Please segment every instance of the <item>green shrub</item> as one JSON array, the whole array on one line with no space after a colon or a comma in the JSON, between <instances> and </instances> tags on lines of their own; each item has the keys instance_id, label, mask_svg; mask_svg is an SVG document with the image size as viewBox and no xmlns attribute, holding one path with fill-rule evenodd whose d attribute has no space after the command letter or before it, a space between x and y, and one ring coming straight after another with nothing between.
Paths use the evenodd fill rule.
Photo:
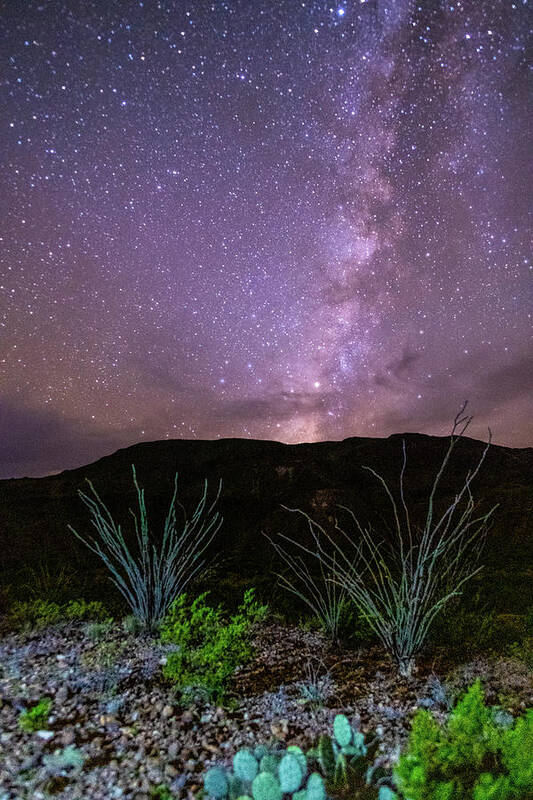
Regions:
<instances>
[{"instance_id":1,"label":"green shrub","mask_svg":"<svg viewBox=\"0 0 533 800\"><path fill-rule=\"evenodd\" d=\"M7 624L9 628L16 630L24 630L39 629L69 621L93 619L105 619L107 613L103 604L97 601L87 602L83 600L75 600L63 605L41 599L35 599L26 601L17 601L11 604L7 616Z\"/></svg>"},{"instance_id":2,"label":"green shrub","mask_svg":"<svg viewBox=\"0 0 533 800\"><path fill-rule=\"evenodd\" d=\"M174 796L171 792L167 785L162 784L158 786L150 789L150 797L153 800L173 800Z\"/></svg>"},{"instance_id":3,"label":"green shrub","mask_svg":"<svg viewBox=\"0 0 533 800\"><path fill-rule=\"evenodd\" d=\"M88 623L86 631L89 639L94 642L100 641L110 634L114 625L114 620L110 617L105 620L100 622L92 622Z\"/></svg>"},{"instance_id":4,"label":"green shrub","mask_svg":"<svg viewBox=\"0 0 533 800\"><path fill-rule=\"evenodd\" d=\"M84 652L81 656L81 663L85 669L98 672L112 668L122 656L126 648L125 642L109 641L100 641L90 649Z\"/></svg>"},{"instance_id":5,"label":"green shrub","mask_svg":"<svg viewBox=\"0 0 533 800\"><path fill-rule=\"evenodd\" d=\"M520 641L525 637L526 633L525 620L524 616L513 614L498 614L495 619L494 646L498 651L502 651L511 644L516 641Z\"/></svg>"},{"instance_id":6,"label":"green shrub","mask_svg":"<svg viewBox=\"0 0 533 800\"><path fill-rule=\"evenodd\" d=\"M530 670L533 670L533 636L528 636L519 642L514 642L508 647L508 654L525 664Z\"/></svg>"},{"instance_id":7,"label":"green shrub","mask_svg":"<svg viewBox=\"0 0 533 800\"><path fill-rule=\"evenodd\" d=\"M178 689L186 689L190 695L191 688L198 687L214 699L221 700L227 682L237 667L252 658L252 649L248 640L248 634L253 623L263 620L268 609L254 601L254 589L245 592L243 602L228 622L224 617L222 607L213 608L205 605L206 592L197 597L189 606L186 594L182 594L172 604L161 626L161 638L163 642L175 645L178 650L169 653L164 670L165 677L175 683Z\"/></svg>"},{"instance_id":8,"label":"green shrub","mask_svg":"<svg viewBox=\"0 0 533 800\"><path fill-rule=\"evenodd\" d=\"M528 636L533 636L533 606L526 609L524 620L525 629Z\"/></svg>"},{"instance_id":9,"label":"green shrub","mask_svg":"<svg viewBox=\"0 0 533 800\"><path fill-rule=\"evenodd\" d=\"M38 704L31 709L26 709L20 713L18 722L20 729L26 732L34 732L45 728L52 706L52 700L49 698L43 698Z\"/></svg>"},{"instance_id":10,"label":"green shrub","mask_svg":"<svg viewBox=\"0 0 533 800\"><path fill-rule=\"evenodd\" d=\"M88 602L82 599L72 600L64 606L64 615L66 620L73 621L98 620L102 621L110 618L104 604L99 601L92 601Z\"/></svg>"},{"instance_id":11,"label":"green shrub","mask_svg":"<svg viewBox=\"0 0 533 800\"><path fill-rule=\"evenodd\" d=\"M354 647L365 646L377 641L376 635L370 625L366 616L354 606L352 602L348 602L343 606L339 623L339 636L341 640Z\"/></svg>"},{"instance_id":12,"label":"green shrub","mask_svg":"<svg viewBox=\"0 0 533 800\"><path fill-rule=\"evenodd\" d=\"M356 647L367 646L378 640L364 615L356 609L354 605L348 599L341 604L336 632L338 642L342 642L345 646ZM302 630L311 631L321 631L327 635L330 635L330 631L318 615L300 617L298 625Z\"/></svg>"},{"instance_id":13,"label":"green shrub","mask_svg":"<svg viewBox=\"0 0 533 800\"><path fill-rule=\"evenodd\" d=\"M419 710L413 721L407 751L403 753L394 772L394 778L403 797L409 800L525 800L533 797L533 709L529 709L524 717L512 723L496 709L485 706L482 688L478 679L470 688L452 712L446 724L442 727L427 710Z\"/></svg>"},{"instance_id":14,"label":"green shrub","mask_svg":"<svg viewBox=\"0 0 533 800\"><path fill-rule=\"evenodd\" d=\"M19 596L37 600L45 600L59 604L65 603L73 593L75 574L72 568L62 565L58 567L45 564L36 569L26 567L18 584L18 590Z\"/></svg>"},{"instance_id":15,"label":"green shrub","mask_svg":"<svg viewBox=\"0 0 533 800\"><path fill-rule=\"evenodd\" d=\"M137 635L143 631L144 627L142 621L138 619L135 615L131 614L123 618L122 623L122 628L125 633L132 635Z\"/></svg>"},{"instance_id":16,"label":"green shrub","mask_svg":"<svg viewBox=\"0 0 533 800\"><path fill-rule=\"evenodd\" d=\"M446 614L439 615L434 621L429 633L429 642L440 647L445 647L448 652L474 655L492 649L495 645L495 632L496 616L493 611L487 611L486 607L475 609L468 609L460 606L455 608L451 607Z\"/></svg>"},{"instance_id":17,"label":"green shrub","mask_svg":"<svg viewBox=\"0 0 533 800\"><path fill-rule=\"evenodd\" d=\"M7 617L8 626L16 630L29 629L38 629L60 623L63 619L60 606L56 603L44 600L36 599L38 600L20 601L16 601L10 606Z\"/></svg>"}]
</instances>

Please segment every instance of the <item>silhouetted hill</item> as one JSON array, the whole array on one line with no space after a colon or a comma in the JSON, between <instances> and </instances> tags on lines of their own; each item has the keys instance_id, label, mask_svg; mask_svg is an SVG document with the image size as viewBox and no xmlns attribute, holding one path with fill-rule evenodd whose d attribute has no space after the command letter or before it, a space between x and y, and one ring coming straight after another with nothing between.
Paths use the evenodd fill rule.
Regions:
<instances>
[{"instance_id":1,"label":"silhouetted hill","mask_svg":"<svg viewBox=\"0 0 533 800\"><path fill-rule=\"evenodd\" d=\"M84 478L89 478L115 518L127 532L133 523L127 508L138 509L137 498L132 479L131 464L135 464L140 487L144 487L149 520L154 531L159 532L172 495L174 472L179 472L178 497L192 513L202 492L204 477L209 480L209 495L214 498L220 477L223 483L218 507L225 520L211 549L231 558L235 570L245 576L266 570L272 564L273 550L261 532L305 536L304 519L281 509L281 504L302 509L325 524L339 502L351 508L363 522L371 521L377 533L384 529L380 515L390 520L390 505L381 485L363 466L370 466L384 477L396 493L402 460L402 439L406 441L407 461L404 482L408 506L424 514L431 485L449 445L449 438L408 433L385 438L350 438L337 442L288 445L272 441L242 439L200 440L167 440L138 444L121 450L84 467L41 478L8 479L0 481L1 534L0 565L5 580L18 569L48 561L82 564L88 572L103 565L67 529L68 522L82 534L93 533L88 510L77 494L78 489L89 491ZM473 484L473 494L482 513L498 502L484 560L495 569L508 570L510 582L515 570L533 570L533 448L516 449L492 445ZM486 444L465 436L457 443L437 493L437 511L453 501L455 491L462 487L467 471L476 466Z\"/></svg>"}]
</instances>

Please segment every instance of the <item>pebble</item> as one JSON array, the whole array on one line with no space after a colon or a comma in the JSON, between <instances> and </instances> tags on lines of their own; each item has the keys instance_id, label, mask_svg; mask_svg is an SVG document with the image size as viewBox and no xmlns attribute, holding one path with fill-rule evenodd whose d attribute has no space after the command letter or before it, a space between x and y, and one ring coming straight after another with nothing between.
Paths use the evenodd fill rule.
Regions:
<instances>
[{"instance_id":1,"label":"pebble","mask_svg":"<svg viewBox=\"0 0 533 800\"><path fill-rule=\"evenodd\" d=\"M63 729L61 733L61 742L64 747L66 747L74 744L75 740L75 732L73 728L68 727Z\"/></svg>"},{"instance_id":2,"label":"pebble","mask_svg":"<svg viewBox=\"0 0 533 800\"><path fill-rule=\"evenodd\" d=\"M45 730L38 730L36 733L37 736L42 739L46 741L50 740L54 737L54 733L53 731Z\"/></svg>"},{"instance_id":3,"label":"pebble","mask_svg":"<svg viewBox=\"0 0 533 800\"><path fill-rule=\"evenodd\" d=\"M178 742L174 741L169 744L167 751L169 760L175 760L177 757L180 750L180 746Z\"/></svg>"},{"instance_id":4,"label":"pebble","mask_svg":"<svg viewBox=\"0 0 533 800\"><path fill-rule=\"evenodd\" d=\"M68 688L65 686L61 686L57 691L55 695L55 700L58 704L63 705L66 701L68 697Z\"/></svg>"},{"instance_id":5,"label":"pebble","mask_svg":"<svg viewBox=\"0 0 533 800\"><path fill-rule=\"evenodd\" d=\"M192 798L193 785L201 789L203 773L216 764L231 765L233 755L239 748L267 742L274 733L280 742L308 747L316 740L318 733L331 730L335 712L346 713L352 722L358 711L366 730L381 723L384 737L380 747L385 759L391 759L391 743L403 739L409 726L408 719L392 719L397 715L405 714L417 697L423 697L423 682L417 680L403 695L392 683L389 673L384 671L373 680L366 677L357 693L357 702L337 702L338 708L324 708L312 713L297 702L299 692L293 678L284 677L283 653L289 650L300 653L303 669L306 660L320 649L320 641L297 630L277 631L280 660L276 664L276 640L269 628L261 632L260 663L273 663L273 685L286 679L286 692L281 700L278 690L257 690L256 696L250 696L249 685L258 683L246 669L240 670L235 695L244 697L236 710L196 705L186 709L179 707L169 686L158 681L156 669L146 690L145 677L118 681L115 694L103 689L97 674L82 670L80 655L91 646L81 628L66 637L42 632L42 641L35 641L46 653L37 663L28 658L19 676L3 680L0 714L0 742L8 753L7 763L10 775L17 776L23 763L40 765L42 753L51 749L47 742L55 733L47 730L32 736L19 731L17 700L21 706L46 695L54 698L54 712L58 724L53 747L74 745L83 751L89 763L79 776L71 776L64 800L109 800L126 797L130 800L145 800L155 785L166 784L181 798ZM161 652L153 642L144 644L139 638L130 649L121 676L142 674L142 666L151 655L156 664ZM27 639L12 637L0 641L0 661L16 657L27 645ZM9 798L22 797L27 788L14 776L7 787ZM31 797L40 798L42 787L36 786ZM116 714L107 713L111 701L115 704ZM122 632L118 629L116 640L121 641ZM282 705L274 709L274 697Z\"/></svg>"}]
</instances>

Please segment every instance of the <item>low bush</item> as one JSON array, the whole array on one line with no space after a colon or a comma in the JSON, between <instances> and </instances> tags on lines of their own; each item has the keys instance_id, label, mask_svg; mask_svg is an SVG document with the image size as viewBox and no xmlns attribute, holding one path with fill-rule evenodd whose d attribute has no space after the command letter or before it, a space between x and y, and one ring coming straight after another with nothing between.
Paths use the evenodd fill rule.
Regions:
<instances>
[{"instance_id":1,"label":"low bush","mask_svg":"<svg viewBox=\"0 0 533 800\"><path fill-rule=\"evenodd\" d=\"M509 655L526 665L528 669L533 671L533 636L528 636L519 642L514 642L509 646L508 651Z\"/></svg>"},{"instance_id":2,"label":"low bush","mask_svg":"<svg viewBox=\"0 0 533 800\"><path fill-rule=\"evenodd\" d=\"M67 602L74 593L74 588L77 576L73 569L64 565L57 565L43 564L37 569L30 567L25 567L18 580L17 591L20 597L25 597L36 600L44 600L61 605Z\"/></svg>"},{"instance_id":3,"label":"low bush","mask_svg":"<svg viewBox=\"0 0 533 800\"><path fill-rule=\"evenodd\" d=\"M122 623L122 628L124 632L130 635L137 635L141 633L144 629L142 621L138 619L135 615L131 614L123 618Z\"/></svg>"},{"instance_id":4,"label":"low bush","mask_svg":"<svg viewBox=\"0 0 533 800\"><path fill-rule=\"evenodd\" d=\"M533 606L529 606L531 607L527 608L524 617L524 623L527 635L529 636L533 636Z\"/></svg>"},{"instance_id":5,"label":"low bush","mask_svg":"<svg viewBox=\"0 0 533 800\"><path fill-rule=\"evenodd\" d=\"M369 624L365 616L354 607L352 603L346 602L342 607L339 617L339 623L337 631L338 642L350 648L366 647L378 641L376 636ZM306 616L300 617L298 624L302 630L311 631L321 631L329 636L329 630L325 627L321 618L316 616Z\"/></svg>"},{"instance_id":6,"label":"low bush","mask_svg":"<svg viewBox=\"0 0 533 800\"><path fill-rule=\"evenodd\" d=\"M150 789L150 796L151 800L174 800L174 796L167 785L162 784L158 786Z\"/></svg>"},{"instance_id":7,"label":"low bush","mask_svg":"<svg viewBox=\"0 0 533 800\"><path fill-rule=\"evenodd\" d=\"M526 634L526 625L524 616L515 614L500 614L495 617L494 646L499 652L502 651L514 642L523 640Z\"/></svg>"},{"instance_id":8,"label":"low bush","mask_svg":"<svg viewBox=\"0 0 533 800\"><path fill-rule=\"evenodd\" d=\"M71 621L79 621L95 619L100 620L105 619L108 615L104 606L98 601L87 602L83 600L73 600L63 605L43 599L35 599L26 601L17 601L11 604L6 615L6 626L13 630L26 630L39 629L49 626Z\"/></svg>"},{"instance_id":9,"label":"low bush","mask_svg":"<svg viewBox=\"0 0 533 800\"><path fill-rule=\"evenodd\" d=\"M102 621L97 621L88 623L86 631L89 639L94 642L99 642L106 638L111 632L114 626L114 622L113 618L108 618Z\"/></svg>"},{"instance_id":10,"label":"low bush","mask_svg":"<svg viewBox=\"0 0 533 800\"><path fill-rule=\"evenodd\" d=\"M434 646L445 648L449 653L473 656L493 649L496 645L496 614L492 611L488 611L486 607L474 608L467 608L460 606L451 607L447 613L438 616L434 621L429 634L428 643Z\"/></svg>"},{"instance_id":11,"label":"low bush","mask_svg":"<svg viewBox=\"0 0 533 800\"><path fill-rule=\"evenodd\" d=\"M88 602L82 599L72 600L63 607L65 619L73 621L86 621L91 620L103 621L110 618L108 612L104 604L99 601L90 601Z\"/></svg>"},{"instance_id":12,"label":"low bush","mask_svg":"<svg viewBox=\"0 0 533 800\"><path fill-rule=\"evenodd\" d=\"M49 698L43 698L37 705L30 709L26 709L20 713L18 722L20 729L26 732L34 732L45 728L52 706L52 700Z\"/></svg>"},{"instance_id":13,"label":"low bush","mask_svg":"<svg viewBox=\"0 0 533 800\"><path fill-rule=\"evenodd\" d=\"M9 608L6 621L8 627L17 630L38 629L60 623L63 619L60 607L57 603L38 599L37 600L21 601L15 601Z\"/></svg>"},{"instance_id":14,"label":"low bush","mask_svg":"<svg viewBox=\"0 0 533 800\"><path fill-rule=\"evenodd\" d=\"M182 691L182 700L197 689L211 699L220 700L223 696L227 682L238 666L248 661L253 654L248 635L252 625L264 619L268 608L254 601L254 589L245 592L243 602L228 622L220 606L213 608L204 603L208 592L204 592L189 604L186 594L182 594L171 605L168 613L161 624L161 639L163 643L175 645L176 650L168 654L164 670L165 677L174 683L177 689Z\"/></svg>"},{"instance_id":15,"label":"low bush","mask_svg":"<svg viewBox=\"0 0 533 800\"><path fill-rule=\"evenodd\" d=\"M110 669L115 666L124 653L127 645L123 642L113 641L99 641L91 649L85 650L81 656L81 663L86 670L100 672Z\"/></svg>"},{"instance_id":16,"label":"low bush","mask_svg":"<svg viewBox=\"0 0 533 800\"><path fill-rule=\"evenodd\" d=\"M469 689L453 710L445 725L440 725L427 710L419 710L413 721L408 746L394 771L394 779L401 797L412 800L525 800L533 797L533 709L529 709L524 716L514 721L499 709L486 707L479 679Z\"/></svg>"},{"instance_id":17,"label":"low bush","mask_svg":"<svg viewBox=\"0 0 533 800\"><path fill-rule=\"evenodd\" d=\"M377 636L370 625L366 616L348 600L342 607L339 622L339 639L344 643L350 646L357 647L366 646L378 641Z\"/></svg>"}]
</instances>

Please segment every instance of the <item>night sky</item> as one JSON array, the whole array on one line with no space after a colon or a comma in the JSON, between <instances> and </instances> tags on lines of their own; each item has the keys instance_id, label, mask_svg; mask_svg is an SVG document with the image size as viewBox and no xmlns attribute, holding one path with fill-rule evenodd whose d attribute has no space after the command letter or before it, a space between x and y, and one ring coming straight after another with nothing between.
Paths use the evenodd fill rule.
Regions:
<instances>
[{"instance_id":1,"label":"night sky","mask_svg":"<svg viewBox=\"0 0 533 800\"><path fill-rule=\"evenodd\" d=\"M250 437L294 443L414 431L446 436L464 399L475 416L468 435L486 440L489 424L496 445L533 446L530 228L531 184L526 48L531 9L524 0L365 0L326 3L315 0L138 1L122 0L5 0L0 6L0 477L36 476L79 466L135 442L172 438Z\"/></svg>"}]
</instances>

